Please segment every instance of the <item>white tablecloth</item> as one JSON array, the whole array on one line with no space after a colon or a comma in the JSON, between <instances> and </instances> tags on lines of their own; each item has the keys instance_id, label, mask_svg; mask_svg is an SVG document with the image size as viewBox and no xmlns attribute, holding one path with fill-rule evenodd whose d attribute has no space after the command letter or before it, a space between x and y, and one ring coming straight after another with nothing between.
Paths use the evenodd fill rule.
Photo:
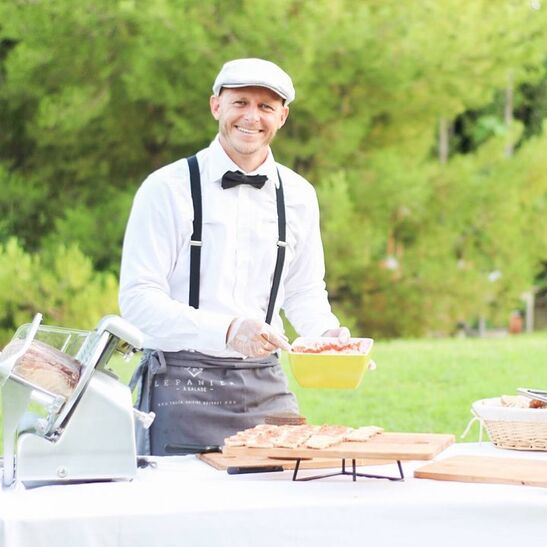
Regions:
<instances>
[{"instance_id":1,"label":"white tablecloth","mask_svg":"<svg viewBox=\"0 0 547 547\"><path fill-rule=\"evenodd\" d=\"M427 462L402 462L406 481L398 482L361 478L354 482L347 475L307 482L292 482L292 472L231 476L212 468L191 456L158 459L158 468L140 470L135 481L55 486L25 489L21 486L0 492L0 544L8 547L163 546L306 547L363 545L376 546L492 546L539 545L547 539L547 488L491 484L477 484L413 479L413 470ZM440 459L457 454L468 454L540 459L547 461L547 453L525 453L501 450L485 444L456 444L436 458ZM396 467L379 466L362 471L396 474ZM303 474L318 474L323 470L304 470Z\"/></svg>"}]
</instances>

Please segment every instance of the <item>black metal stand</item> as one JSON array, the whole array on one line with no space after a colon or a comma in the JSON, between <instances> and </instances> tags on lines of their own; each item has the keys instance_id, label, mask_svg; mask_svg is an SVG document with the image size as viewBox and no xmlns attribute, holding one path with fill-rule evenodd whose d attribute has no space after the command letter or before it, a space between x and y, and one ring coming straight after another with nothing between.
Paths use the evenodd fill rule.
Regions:
<instances>
[{"instance_id":1,"label":"black metal stand","mask_svg":"<svg viewBox=\"0 0 547 547\"><path fill-rule=\"evenodd\" d=\"M397 464L400 476L396 477L362 473L358 473L356 470L356 460L352 458L352 471L346 471L346 459L342 459L342 466L341 471L322 475L316 475L308 477L297 478L300 464L302 460L301 458L297 458L292 480L295 481L307 481L341 475L351 475L354 482L357 477L361 477L382 479L386 479L392 481L400 481L404 480L404 475L400 460L397 460Z\"/></svg>"}]
</instances>

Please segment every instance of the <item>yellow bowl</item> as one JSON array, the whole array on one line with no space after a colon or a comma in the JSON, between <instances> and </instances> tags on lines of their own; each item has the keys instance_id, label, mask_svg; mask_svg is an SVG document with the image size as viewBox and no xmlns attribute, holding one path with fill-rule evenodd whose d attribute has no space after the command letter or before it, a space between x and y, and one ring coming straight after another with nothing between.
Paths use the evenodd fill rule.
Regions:
<instances>
[{"instance_id":1,"label":"yellow bowl","mask_svg":"<svg viewBox=\"0 0 547 547\"><path fill-rule=\"evenodd\" d=\"M297 382L301 387L312 388L354 389L359 386L366 371L370 360L369 354L373 344L373 339L358 339L352 338L351 341L362 341L364 353L312 353L292 351L288 353L290 368ZM317 341L317 338L298 338L292 345L296 346ZM336 339L321 338L322 342L336 341Z\"/></svg>"}]
</instances>

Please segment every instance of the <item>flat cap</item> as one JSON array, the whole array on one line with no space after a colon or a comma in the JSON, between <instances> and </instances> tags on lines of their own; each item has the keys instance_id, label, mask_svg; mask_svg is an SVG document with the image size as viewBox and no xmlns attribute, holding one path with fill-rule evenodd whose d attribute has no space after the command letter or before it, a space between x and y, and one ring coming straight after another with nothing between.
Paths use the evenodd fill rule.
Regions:
<instances>
[{"instance_id":1,"label":"flat cap","mask_svg":"<svg viewBox=\"0 0 547 547\"><path fill-rule=\"evenodd\" d=\"M237 59L225 63L217 76L213 85L213 93L218 96L223 87L230 88L235 88L251 86L256 86L269 88L283 98L286 105L293 101L295 97L295 90L290 76L278 66L272 62L257 58L249 58L245 59Z\"/></svg>"}]
</instances>

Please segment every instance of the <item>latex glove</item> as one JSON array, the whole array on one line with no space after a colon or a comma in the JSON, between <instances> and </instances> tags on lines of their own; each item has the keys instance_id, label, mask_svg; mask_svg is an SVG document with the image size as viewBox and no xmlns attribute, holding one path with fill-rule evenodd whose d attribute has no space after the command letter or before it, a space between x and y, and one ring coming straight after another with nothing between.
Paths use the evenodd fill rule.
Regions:
<instances>
[{"instance_id":1,"label":"latex glove","mask_svg":"<svg viewBox=\"0 0 547 547\"><path fill-rule=\"evenodd\" d=\"M227 348L234 350L248 357L259 357L268 355L279 348L289 351L290 347L288 340L284 335L278 332L268 324L260 320L245 318L237 318L232 321L227 333Z\"/></svg>"},{"instance_id":2,"label":"latex glove","mask_svg":"<svg viewBox=\"0 0 547 547\"><path fill-rule=\"evenodd\" d=\"M350 341L351 335L350 330L346 327L338 327L340 328L330 329L326 331L322 334L322 337L333 337L338 338L340 343L346 343Z\"/></svg>"}]
</instances>

